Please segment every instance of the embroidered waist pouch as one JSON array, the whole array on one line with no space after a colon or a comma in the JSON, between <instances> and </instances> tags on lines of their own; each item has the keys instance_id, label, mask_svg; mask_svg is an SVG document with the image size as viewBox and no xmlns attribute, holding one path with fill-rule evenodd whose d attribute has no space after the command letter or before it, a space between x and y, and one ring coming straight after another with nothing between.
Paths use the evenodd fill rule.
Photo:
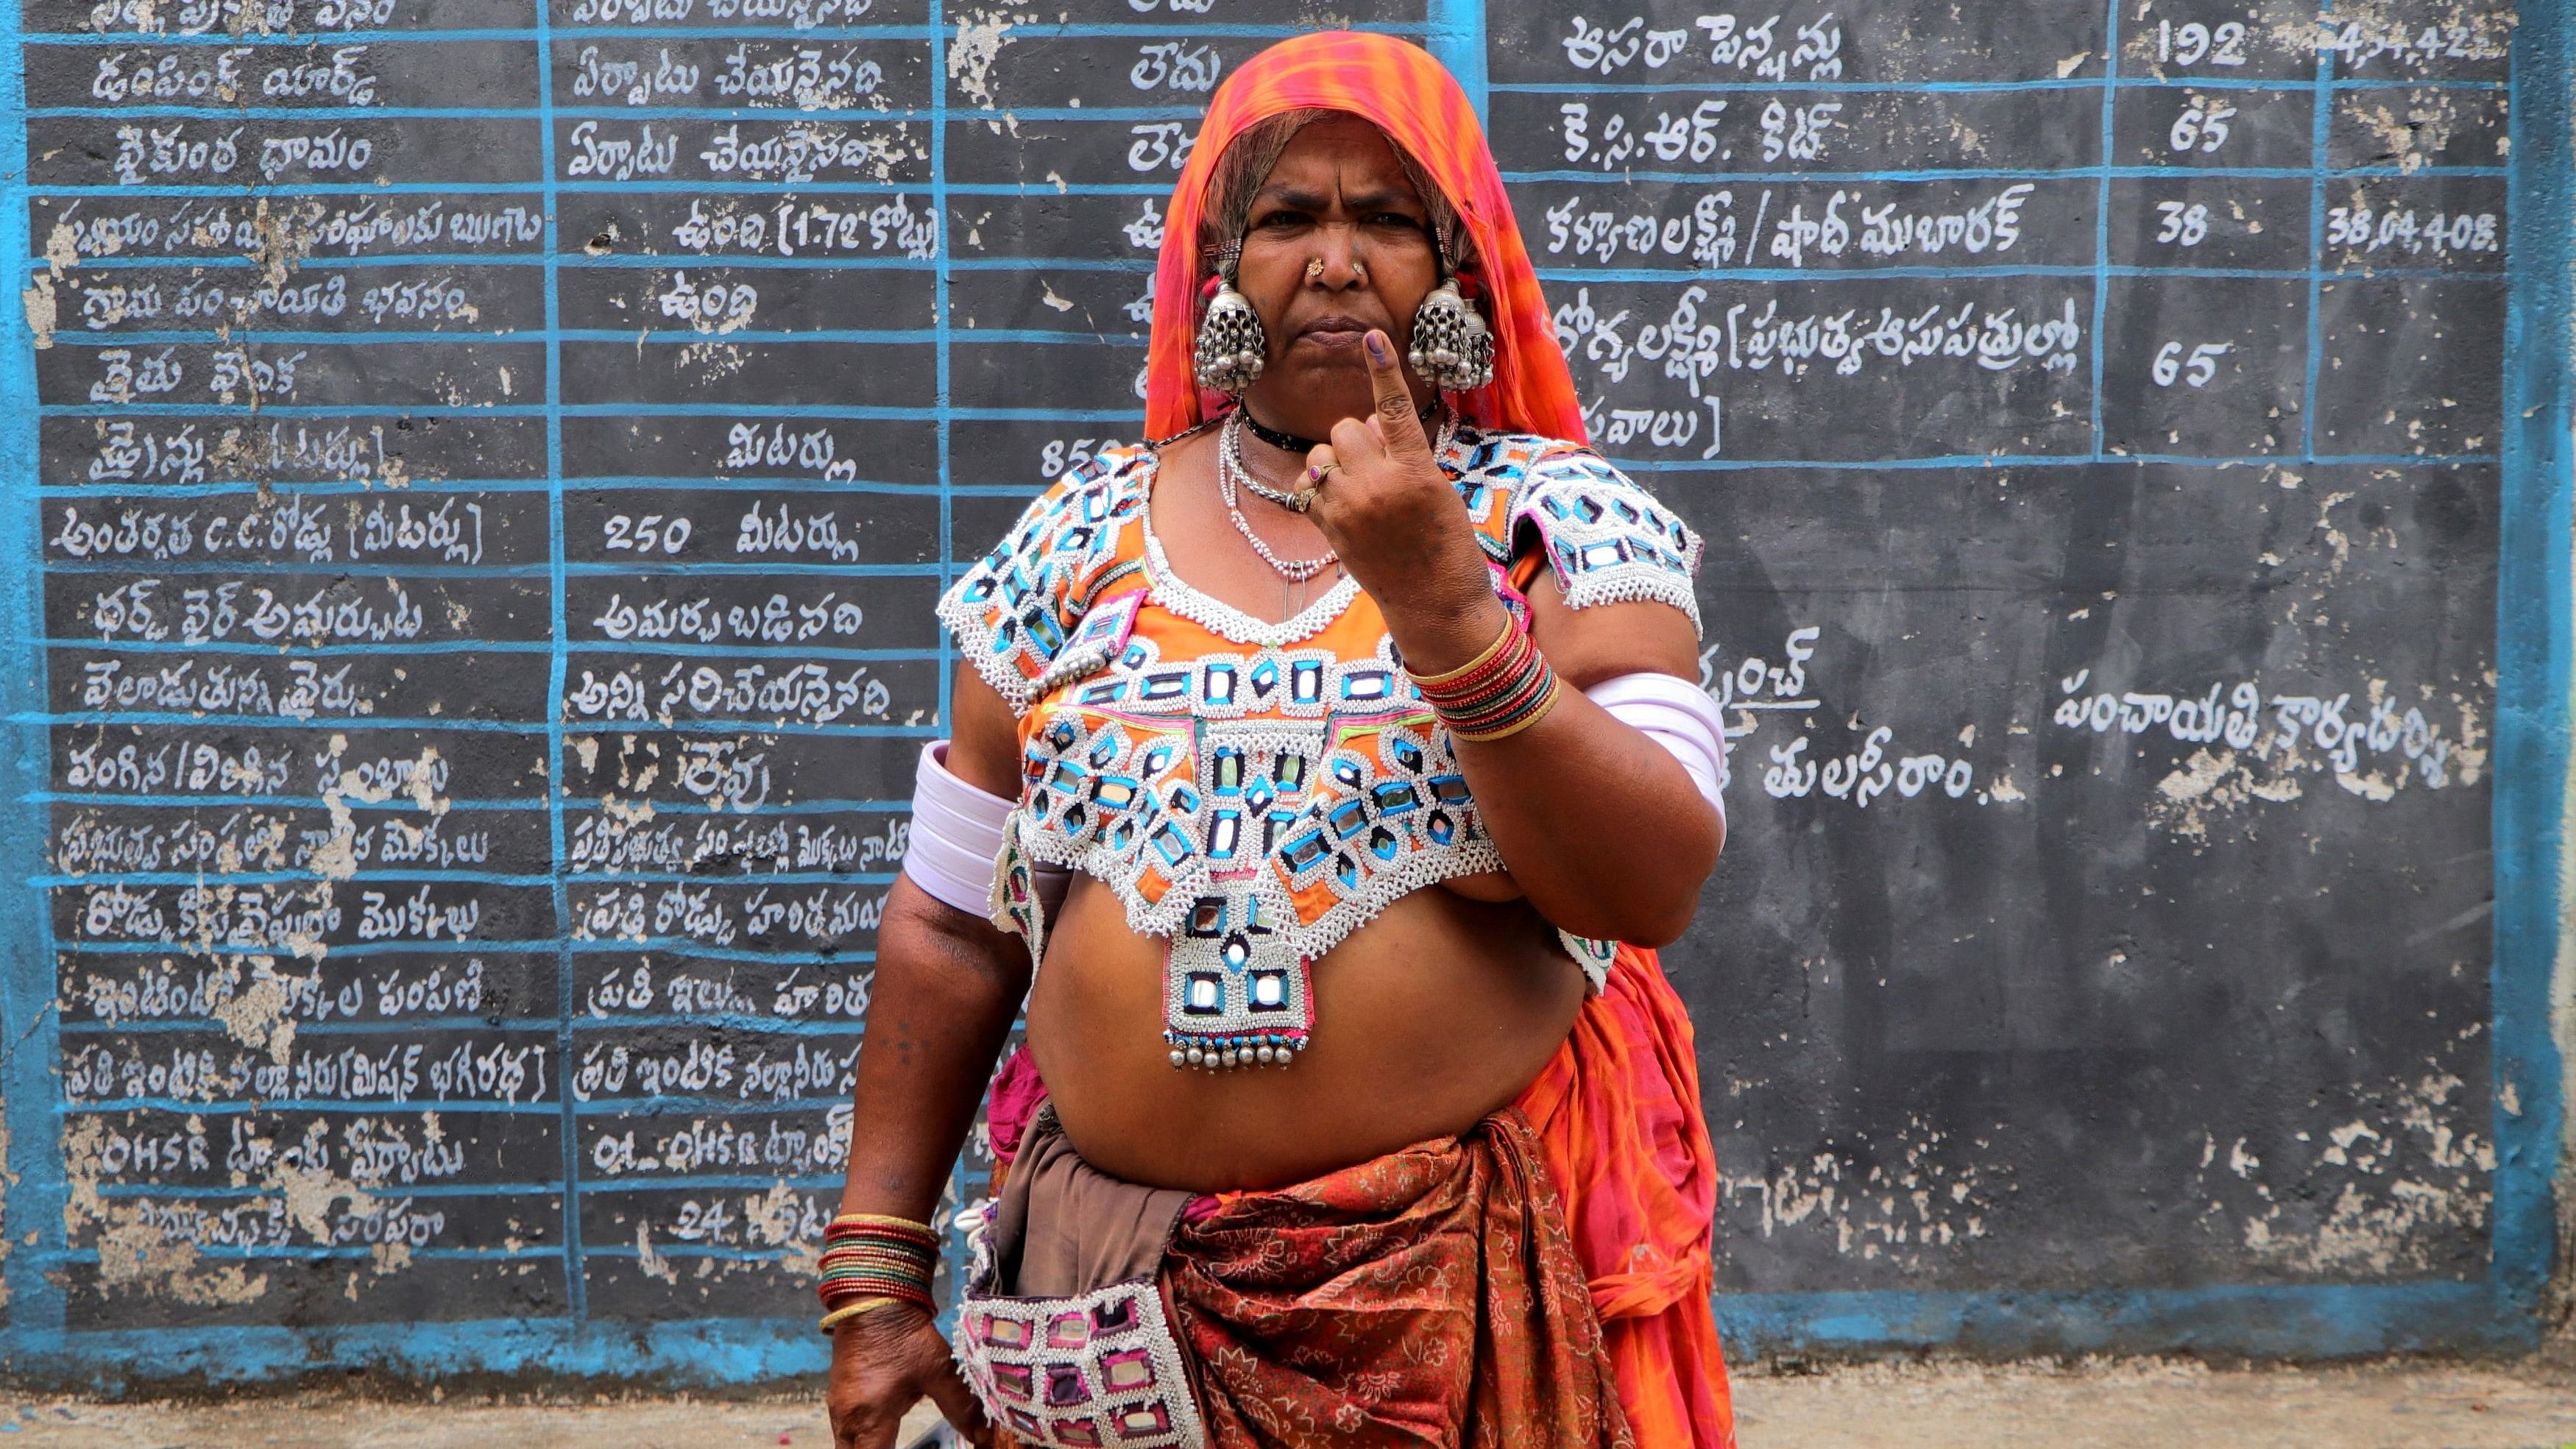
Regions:
<instances>
[{"instance_id":1,"label":"embroidered waist pouch","mask_svg":"<svg viewBox=\"0 0 2576 1449\"><path fill-rule=\"evenodd\" d=\"M1590 1297L1535 1135L1517 1112L1503 1112L1459 1138L1428 1142L1282 1190L1201 1196L1120 1183L1083 1164L1042 1109L978 1235L977 1269L961 1307L956 1343L961 1368L999 1426L1033 1445L1311 1449L1352 1445L1633 1447Z\"/></svg>"}]
</instances>

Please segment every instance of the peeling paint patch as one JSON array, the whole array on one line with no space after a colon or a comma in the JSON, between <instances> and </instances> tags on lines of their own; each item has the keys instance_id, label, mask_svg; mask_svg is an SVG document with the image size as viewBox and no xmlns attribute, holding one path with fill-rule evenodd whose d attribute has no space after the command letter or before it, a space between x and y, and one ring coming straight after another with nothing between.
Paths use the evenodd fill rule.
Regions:
<instances>
[{"instance_id":1,"label":"peeling paint patch","mask_svg":"<svg viewBox=\"0 0 2576 1449\"><path fill-rule=\"evenodd\" d=\"M2294 775L2259 775L2232 750L2215 753L2196 749L2183 766L2162 777L2148 811L2151 821L2179 836L2207 839L2210 811L2230 811L2256 799L2282 804L2301 797L2304 788Z\"/></svg>"},{"instance_id":2,"label":"peeling paint patch","mask_svg":"<svg viewBox=\"0 0 2576 1449\"><path fill-rule=\"evenodd\" d=\"M33 346L36 350L48 350L54 345L54 334L58 321L58 309L53 280L50 276L39 276L33 279L32 285L22 291L22 303Z\"/></svg>"},{"instance_id":3,"label":"peeling paint patch","mask_svg":"<svg viewBox=\"0 0 2576 1449\"><path fill-rule=\"evenodd\" d=\"M64 1209L65 1239L75 1246L90 1246L98 1253L98 1282L106 1292L129 1291L201 1308L255 1302L266 1295L271 1281L266 1273L250 1274L242 1264L207 1264L198 1242L200 1206L145 1198L106 1198L98 1189L106 1173L102 1159L110 1138L106 1122L95 1116L77 1119L66 1129L62 1143L67 1192Z\"/></svg>"},{"instance_id":4,"label":"peeling paint patch","mask_svg":"<svg viewBox=\"0 0 2576 1449\"><path fill-rule=\"evenodd\" d=\"M1831 1231L1836 1255L1866 1261L1886 1260L1908 1270L1924 1266L1953 1246L1984 1237L1992 1202L1990 1178L2009 1177L2010 1166L1962 1159L1957 1139L1916 1117L1891 1152L1830 1149L1757 1178L1728 1180L1730 1195L1758 1199L1762 1235Z\"/></svg>"},{"instance_id":5,"label":"peeling paint patch","mask_svg":"<svg viewBox=\"0 0 2576 1449\"><path fill-rule=\"evenodd\" d=\"M668 1284L677 1285L678 1273L653 1245L650 1223L638 1221L635 1239L639 1271L646 1276Z\"/></svg>"},{"instance_id":6,"label":"peeling paint patch","mask_svg":"<svg viewBox=\"0 0 2576 1449\"><path fill-rule=\"evenodd\" d=\"M808 1220L809 1209L805 1196L780 1180L765 1195L744 1198L746 1225L754 1241L785 1246L786 1255L781 1261L794 1273L819 1276L820 1243Z\"/></svg>"},{"instance_id":7,"label":"peeling paint patch","mask_svg":"<svg viewBox=\"0 0 2576 1449\"><path fill-rule=\"evenodd\" d=\"M297 1026L290 1013L290 985L274 974L274 957L253 957L250 984L217 1007L214 1013L234 1039L256 1050L265 1048L275 1066L288 1067ZM228 978L239 973L239 966L228 965L223 969Z\"/></svg>"},{"instance_id":8,"label":"peeling paint patch","mask_svg":"<svg viewBox=\"0 0 2576 1449\"><path fill-rule=\"evenodd\" d=\"M990 109L997 103L991 85L991 70L1013 22L1006 16L994 13L960 15L954 39L947 50L948 76L957 83L962 93L979 108Z\"/></svg>"},{"instance_id":9,"label":"peeling paint patch","mask_svg":"<svg viewBox=\"0 0 2576 1449\"><path fill-rule=\"evenodd\" d=\"M2276 1168L2300 1173L2294 1180L2239 1171L2252 1182L2262 1206L2241 1217L2239 1231L2244 1246L2267 1261L2307 1273L2365 1273L2376 1276L2440 1270L2448 1251L2462 1236L2483 1233L2488 1221L2496 1156L2491 1142L2466 1128L2476 1103L2458 1076L2436 1070L2365 1102L2362 1114L2308 1135L2313 1153L2303 1166L2276 1162Z\"/></svg>"}]
</instances>

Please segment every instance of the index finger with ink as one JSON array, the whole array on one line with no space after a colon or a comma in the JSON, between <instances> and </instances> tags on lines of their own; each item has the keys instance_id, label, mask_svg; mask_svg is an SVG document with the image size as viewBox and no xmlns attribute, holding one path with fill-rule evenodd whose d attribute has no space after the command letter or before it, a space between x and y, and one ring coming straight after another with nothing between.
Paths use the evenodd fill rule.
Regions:
<instances>
[{"instance_id":1,"label":"index finger with ink","mask_svg":"<svg viewBox=\"0 0 2576 1449\"><path fill-rule=\"evenodd\" d=\"M1390 452L1406 453L1429 450L1412 394L1389 336L1381 330L1371 329L1363 339L1377 408L1372 423Z\"/></svg>"}]
</instances>

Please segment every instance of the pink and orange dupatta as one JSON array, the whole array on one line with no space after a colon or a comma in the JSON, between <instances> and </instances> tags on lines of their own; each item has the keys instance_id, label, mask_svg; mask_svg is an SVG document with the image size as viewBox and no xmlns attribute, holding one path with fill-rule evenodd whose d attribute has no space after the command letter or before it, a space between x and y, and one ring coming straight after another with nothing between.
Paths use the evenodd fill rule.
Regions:
<instances>
[{"instance_id":1,"label":"pink and orange dupatta","mask_svg":"<svg viewBox=\"0 0 2576 1449\"><path fill-rule=\"evenodd\" d=\"M1242 130L1269 116L1305 108L1343 109L1374 122L1418 163L1452 201L1482 260L1479 280L1498 355L1492 384L1457 399L1468 422L1584 443L1587 434L1569 371L1555 341L1554 325L1474 110L1452 76L1424 50L1386 35L1325 31L1289 39L1254 56L1219 86L1168 207L1158 265L1149 358L1146 426L1148 437L1168 437L1198 422L1222 404L1224 395L1196 387L1190 356L1205 268L1198 247L1198 232L1212 175L1227 146Z\"/></svg>"}]
</instances>

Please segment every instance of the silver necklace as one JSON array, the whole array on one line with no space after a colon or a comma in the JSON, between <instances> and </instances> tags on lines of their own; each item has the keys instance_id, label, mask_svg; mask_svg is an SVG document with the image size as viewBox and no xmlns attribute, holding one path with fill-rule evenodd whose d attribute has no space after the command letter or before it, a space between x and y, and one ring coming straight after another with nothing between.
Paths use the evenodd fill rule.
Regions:
<instances>
[{"instance_id":1,"label":"silver necklace","mask_svg":"<svg viewBox=\"0 0 2576 1449\"><path fill-rule=\"evenodd\" d=\"M1218 465L1220 495L1233 526L1262 561L1282 579L1293 584L1303 584L1339 562L1337 552L1329 549L1321 556L1313 559L1281 560L1254 531L1240 509L1236 489L1238 481L1253 492L1286 506L1290 497L1261 484L1242 463L1240 451L1241 416L1239 411L1220 434Z\"/></svg>"},{"instance_id":2,"label":"silver necklace","mask_svg":"<svg viewBox=\"0 0 2576 1449\"><path fill-rule=\"evenodd\" d=\"M1244 413L1239 407L1230 418L1221 439L1221 459L1230 459L1235 474L1242 486L1261 498L1294 512L1305 512L1311 499L1302 500L1296 493L1272 488L1251 472L1242 457L1241 436L1244 429Z\"/></svg>"}]
</instances>

